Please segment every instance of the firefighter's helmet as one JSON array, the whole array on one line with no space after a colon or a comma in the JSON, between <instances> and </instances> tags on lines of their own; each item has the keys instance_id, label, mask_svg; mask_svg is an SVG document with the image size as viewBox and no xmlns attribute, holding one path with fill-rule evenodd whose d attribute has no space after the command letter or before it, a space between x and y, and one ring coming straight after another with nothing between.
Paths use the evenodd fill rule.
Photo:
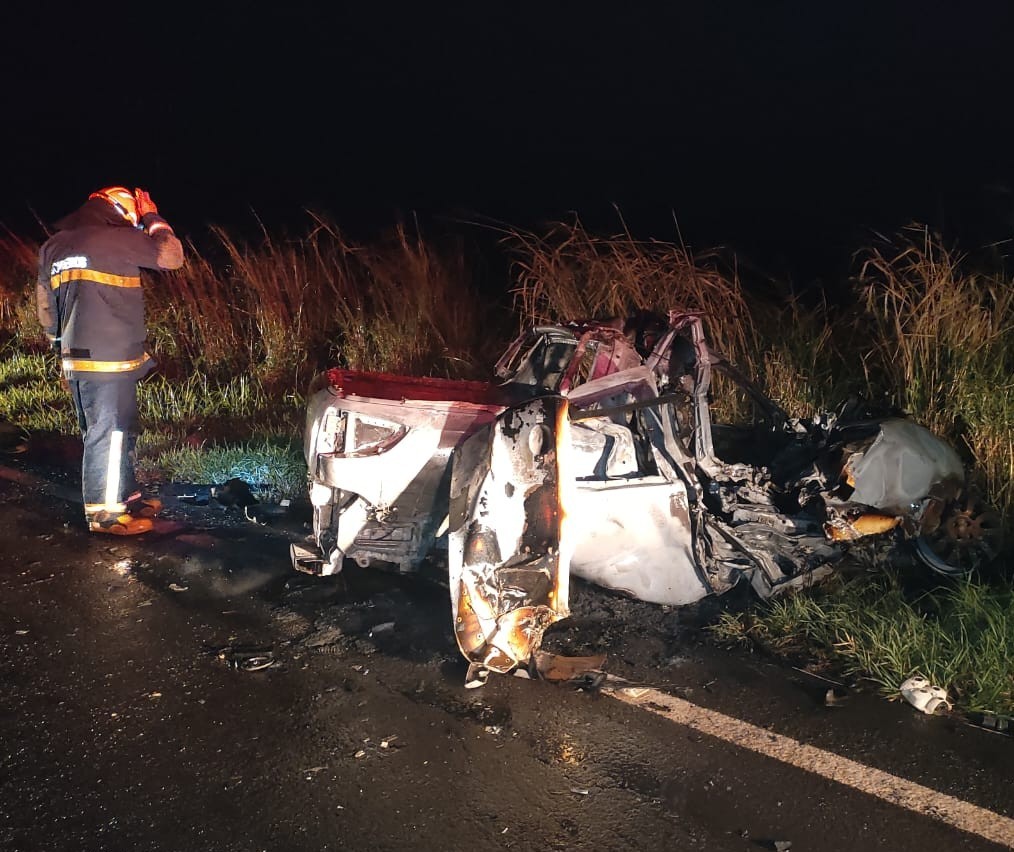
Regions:
<instances>
[{"instance_id":1,"label":"firefighter's helmet","mask_svg":"<svg viewBox=\"0 0 1014 852\"><path fill-rule=\"evenodd\" d=\"M133 192L123 186L113 186L101 189L91 194L88 199L101 199L112 205L123 218L130 222L134 227L138 227L139 221L136 200Z\"/></svg>"}]
</instances>

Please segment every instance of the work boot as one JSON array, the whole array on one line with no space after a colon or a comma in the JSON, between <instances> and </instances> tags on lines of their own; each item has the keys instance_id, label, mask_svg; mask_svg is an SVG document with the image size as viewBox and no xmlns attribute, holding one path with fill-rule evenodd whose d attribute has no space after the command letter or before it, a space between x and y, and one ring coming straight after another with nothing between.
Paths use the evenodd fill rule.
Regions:
<instances>
[{"instance_id":1,"label":"work boot","mask_svg":"<svg viewBox=\"0 0 1014 852\"><path fill-rule=\"evenodd\" d=\"M153 523L149 518L135 517L126 513L100 511L85 515L91 532L125 536L143 534L153 529Z\"/></svg>"},{"instance_id":2,"label":"work boot","mask_svg":"<svg viewBox=\"0 0 1014 852\"><path fill-rule=\"evenodd\" d=\"M151 497L144 497L138 492L127 498L125 502L126 509L126 513L135 518L153 518L162 510L163 504L159 499Z\"/></svg>"}]
</instances>

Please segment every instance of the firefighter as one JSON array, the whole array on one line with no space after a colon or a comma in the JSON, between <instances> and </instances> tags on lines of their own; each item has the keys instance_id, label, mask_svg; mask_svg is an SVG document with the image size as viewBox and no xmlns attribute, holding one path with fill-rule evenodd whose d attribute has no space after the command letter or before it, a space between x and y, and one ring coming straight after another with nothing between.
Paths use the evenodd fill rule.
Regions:
<instances>
[{"instance_id":1,"label":"firefighter","mask_svg":"<svg viewBox=\"0 0 1014 852\"><path fill-rule=\"evenodd\" d=\"M152 530L152 517L162 508L159 500L144 497L138 487L133 464L135 443L138 430L137 382L155 366L145 349L146 335L140 268L172 271L183 264L182 245L145 190L113 186L92 193L86 203L56 224L56 233L41 247L37 295L39 319L58 358L76 409L83 440L82 486L86 521L91 532L131 536Z\"/></svg>"}]
</instances>

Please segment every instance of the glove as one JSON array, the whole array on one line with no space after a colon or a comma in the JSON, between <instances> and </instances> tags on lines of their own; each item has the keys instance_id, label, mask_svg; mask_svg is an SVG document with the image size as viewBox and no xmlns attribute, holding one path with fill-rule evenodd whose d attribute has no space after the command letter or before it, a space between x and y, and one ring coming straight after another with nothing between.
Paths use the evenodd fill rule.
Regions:
<instances>
[{"instance_id":1,"label":"glove","mask_svg":"<svg viewBox=\"0 0 1014 852\"><path fill-rule=\"evenodd\" d=\"M156 205L152 200L148 192L140 188L135 188L134 192L136 208L139 222L147 214L151 213L158 214L158 210Z\"/></svg>"},{"instance_id":2,"label":"glove","mask_svg":"<svg viewBox=\"0 0 1014 852\"><path fill-rule=\"evenodd\" d=\"M51 350L58 358L61 356L61 346L62 346L60 337L49 337L49 342Z\"/></svg>"}]
</instances>

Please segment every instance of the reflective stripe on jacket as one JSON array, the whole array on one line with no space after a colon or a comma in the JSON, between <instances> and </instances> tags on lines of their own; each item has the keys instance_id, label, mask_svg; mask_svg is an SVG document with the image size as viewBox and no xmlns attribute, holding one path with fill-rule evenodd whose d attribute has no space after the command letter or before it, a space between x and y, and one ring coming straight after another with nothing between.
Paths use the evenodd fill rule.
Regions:
<instances>
[{"instance_id":1,"label":"reflective stripe on jacket","mask_svg":"<svg viewBox=\"0 0 1014 852\"><path fill-rule=\"evenodd\" d=\"M151 360L150 356L145 352L140 358L124 361L100 361L93 359L62 358L62 367L65 373L78 372L101 373L128 373L138 369Z\"/></svg>"}]
</instances>

